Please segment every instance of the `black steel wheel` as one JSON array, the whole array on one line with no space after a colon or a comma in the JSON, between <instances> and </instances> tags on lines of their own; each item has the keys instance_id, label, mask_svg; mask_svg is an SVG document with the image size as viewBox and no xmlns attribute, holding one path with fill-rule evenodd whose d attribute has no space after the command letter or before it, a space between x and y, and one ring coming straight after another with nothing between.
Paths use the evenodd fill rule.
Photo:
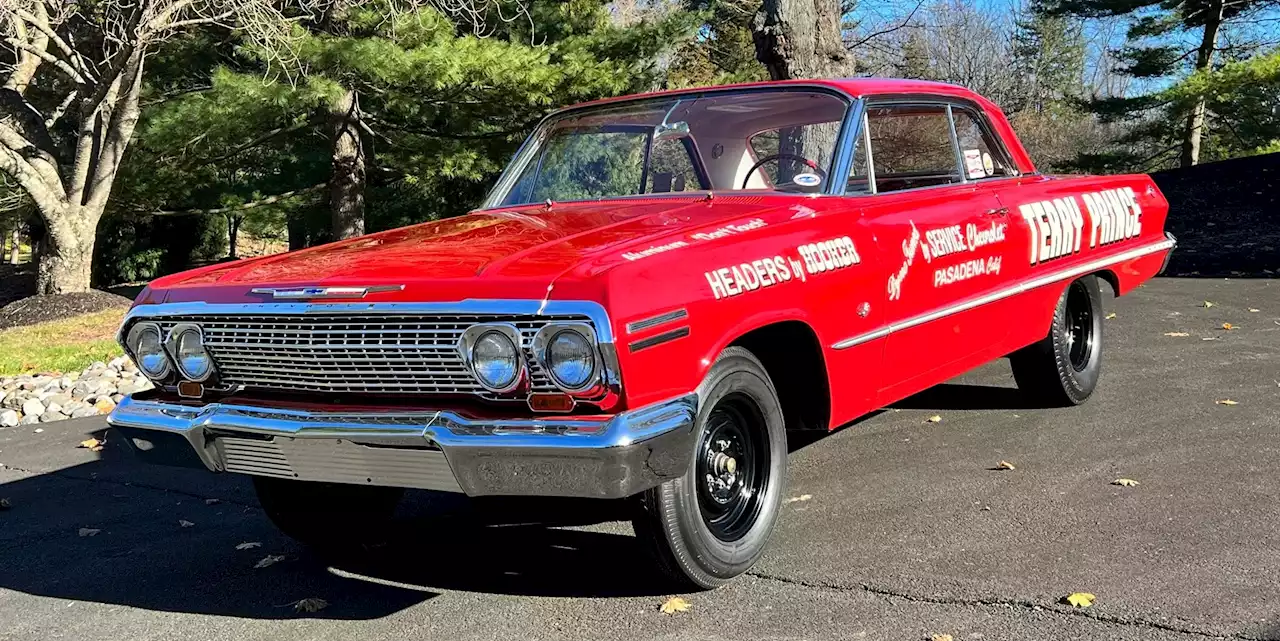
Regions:
<instances>
[{"instance_id":1,"label":"black steel wheel","mask_svg":"<svg viewBox=\"0 0 1280 641\"><path fill-rule=\"evenodd\" d=\"M698 392L700 404L689 465L684 475L641 494L633 528L665 575L683 585L706 589L716 587L747 571L762 555L778 515L785 481L787 448L783 417L776 391L761 363L746 349L731 346L720 355Z\"/></svg>"},{"instance_id":2,"label":"black steel wheel","mask_svg":"<svg viewBox=\"0 0 1280 641\"><path fill-rule=\"evenodd\" d=\"M1101 371L1103 310L1099 282L1095 276L1087 276L1071 282L1058 300L1049 334L1045 338L1011 355L1010 360L1014 377L1020 389L1040 404L1052 406L1077 405L1087 400L1097 386Z\"/></svg>"}]
</instances>

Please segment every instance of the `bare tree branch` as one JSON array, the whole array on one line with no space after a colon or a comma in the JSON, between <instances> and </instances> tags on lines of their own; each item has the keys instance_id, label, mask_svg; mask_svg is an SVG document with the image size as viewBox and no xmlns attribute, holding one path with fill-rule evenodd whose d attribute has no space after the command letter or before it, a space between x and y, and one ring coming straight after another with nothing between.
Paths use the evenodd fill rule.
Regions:
<instances>
[{"instance_id":1,"label":"bare tree branch","mask_svg":"<svg viewBox=\"0 0 1280 641\"><path fill-rule=\"evenodd\" d=\"M327 187L327 182L300 189L285 192L246 203L225 207L205 209L166 210L144 211L138 213L161 216L172 215L213 214L223 214L248 210L282 202L289 199L319 191Z\"/></svg>"}]
</instances>

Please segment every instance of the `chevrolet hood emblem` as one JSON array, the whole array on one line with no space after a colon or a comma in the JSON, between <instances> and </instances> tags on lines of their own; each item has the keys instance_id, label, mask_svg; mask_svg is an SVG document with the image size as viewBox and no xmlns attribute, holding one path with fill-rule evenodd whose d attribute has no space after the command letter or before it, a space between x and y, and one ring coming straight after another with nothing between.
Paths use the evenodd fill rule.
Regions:
<instances>
[{"instance_id":1,"label":"chevrolet hood emblem","mask_svg":"<svg viewBox=\"0 0 1280 641\"><path fill-rule=\"evenodd\" d=\"M274 299L281 300L345 299L362 298L370 293L396 291L404 290L405 285L378 285L376 286L341 286L319 287L275 288L254 288L250 291L254 294L269 295Z\"/></svg>"}]
</instances>

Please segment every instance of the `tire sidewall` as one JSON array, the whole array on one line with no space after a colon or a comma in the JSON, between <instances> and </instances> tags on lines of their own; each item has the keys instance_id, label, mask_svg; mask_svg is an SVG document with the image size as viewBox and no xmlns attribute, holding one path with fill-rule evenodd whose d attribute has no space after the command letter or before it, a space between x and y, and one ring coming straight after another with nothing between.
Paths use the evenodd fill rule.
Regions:
<instances>
[{"instance_id":1,"label":"tire sidewall","mask_svg":"<svg viewBox=\"0 0 1280 641\"><path fill-rule=\"evenodd\" d=\"M1103 313L1101 291L1096 277L1090 276L1070 284L1063 292L1056 310L1052 336L1057 367L1064 391L1074 403L1080 403L1089 397L1098 384L1101 375L1103 334ZM1067 316L1067 300L1076 282L1080 283L1085 289L1090 307L1090 318L1092 337L1088 359L1084 369L1077 371L1071 363L1068 339L1070 335L1070 322Z\"/></svg>"},{"instance_id":2,"label":"tire sidewall","mask_svg":"<svg viewBox=\"0 0 1280 641\"><path fill-rule=\"evenodd\" d=\"M785 424L774 387L758 362L750 356L731 354L717 362L699 391L700 405L693 442L700 443L710 415L722 399L734 394L741 394L753 400L765 424L769 448L769 476L755 523L743 536L732 542L722 541L712 534L702 517L698 499L697 459L699 447L690 452L689 467L684 475L661 486L661 503L674 509L667 513L674 517L674 523L668 522L668 540L682 568L692 581L704 587L714 587L746 571L762 554L779 514L787 467Z\"/></svg>"}]
</instances>

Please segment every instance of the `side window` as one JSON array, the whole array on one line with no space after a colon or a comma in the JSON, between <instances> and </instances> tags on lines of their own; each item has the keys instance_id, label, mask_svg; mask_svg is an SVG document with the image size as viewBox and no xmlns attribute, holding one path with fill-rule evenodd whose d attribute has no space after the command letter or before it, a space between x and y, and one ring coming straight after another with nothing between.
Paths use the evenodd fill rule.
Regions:
<instances>
[{"instance_id":1,"label":"side window","mask_svg":"<svg viewBox=\"0 0 1280 641\"><path fill-rule=\"evenodd\" d=\"M801 191L818 192L826 185L825 174L831 164L831 151L835 149L842 122L838 121L821 122L764 131L751 136L748 141L752 158L750 163L758 165L757 169L745 178L747 188L789 187L796 186Z\"/></svg>"},{"instance_id":2,"label":"side window","mask_svg":"<svg viewBox=\"0 0 1280 641\"><path fill-rule=\"evenodd\" d=\"M870 137L871 163L875 179L876 191L880 193L963 182L950 136L950 127L945 106L937 105L890 105L881 107L870 107L867 111L867 131ZM866 179L865 158L860 162L855 160L851 182L860 179L862 183L850 185L865 190ZM859 149L856 155L865 155L865 149Z\"/></svg>"},{"instance_id":3,"label":"side window","mask_svg":"<svg viewBox=\"0 0 1280 641\"><path fill-rule=\"evenodd\" d=\"M658 137L653 143L650 153L650 173L643 193L655 193L678 192L689 190L698 190L702 188L692 160L691 151L691 144L687 138L666 138Z\"/></svg>"},{"instance_id":4,"label":"side window","mask_svg":"<svg viewBox=\"0 0 1280 641\"><path fill-rule=\"evenodd\" d=\"M991 177L999 177L1016 175L1006 160L1007 156L998 142L991 135L980 119L968 110L953 108L953 113L958 141L964 162L967 180L976 180Z\"/></svg>"}]
</instances>

